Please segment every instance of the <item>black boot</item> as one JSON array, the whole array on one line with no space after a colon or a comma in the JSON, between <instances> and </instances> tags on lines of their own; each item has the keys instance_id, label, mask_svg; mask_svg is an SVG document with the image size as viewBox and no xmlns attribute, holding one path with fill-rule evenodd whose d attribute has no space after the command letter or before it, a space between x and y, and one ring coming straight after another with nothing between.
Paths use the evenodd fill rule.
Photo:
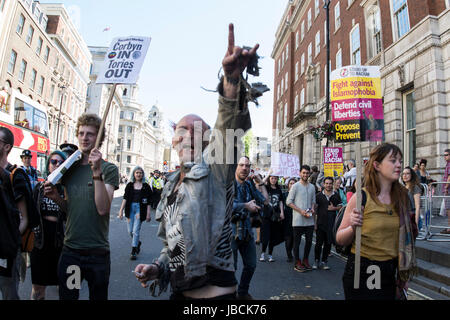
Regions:
<instances>
[{"instance_id":1,"label":"black boot","mask_svg":"<svg viewBox=\"0 0 450 320\"><path fill-rule=\"evenodd\" d=\"M136 250L136 254L139 254L140 252L140 250L142 242L140 241L139 240L138 246Z\"/></svg>"},{"instance_id":2,"label":"black boot","mask_svg":"<svg viewBox=\"0 0 450 320\"><path fill-rule=\"evenodd\" d=\"M132 251L131 253L130 260L135 260L137 259L136 252L137 247L136 249L136 247L132 247Z\"/></svg>"}]
</instances>

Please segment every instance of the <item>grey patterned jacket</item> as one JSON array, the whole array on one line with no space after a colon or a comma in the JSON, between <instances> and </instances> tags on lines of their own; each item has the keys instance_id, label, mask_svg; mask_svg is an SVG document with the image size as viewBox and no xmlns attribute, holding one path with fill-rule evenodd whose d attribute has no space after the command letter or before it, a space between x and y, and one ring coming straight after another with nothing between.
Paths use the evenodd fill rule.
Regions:
<instances>
[{"instance_id":1,"label":"grey patterned jacket","mask_svg":"<svg viewBox=\"0 0 450 320\"><path fill-rule=\"evenodd\" d=\"M181 223L182 232L185 244L185 253L186 257L184 271L186 279L204 275L208 266L227 271L234 271L233 259L231 254L218 254L217 245L223 233L223 228L230 228L230 242L231 240L231 229L228 224L231 217L234 193L233 184L237 162L235 157L232 164L227 164L225 147L223 149L223 164L213 163L209 164L211 148L219 145L213 136L209 145L203 152L202 163L196 164L184 165L190 168L178 190L177 200L179 211L182 216ZM240 99L227 99L219 94L219 106L218 115L214 129L222 133L223 143L226 141L226 129L242 129L244 132L251 128L251 121L246 101L241 92L246 89L241 86ZM163 190L156 214L156 219L160 224L158 231L158 237L163 241L164 246L157 261L167 266L170 261L164 219L164 212L167 206L168 196L171 195L180 177L179 170L168 175L168 181ZM237 143L233 142L233 148L237 156ZM226 146L225 142L221 146Z\"/></svg>"}]
</instances>

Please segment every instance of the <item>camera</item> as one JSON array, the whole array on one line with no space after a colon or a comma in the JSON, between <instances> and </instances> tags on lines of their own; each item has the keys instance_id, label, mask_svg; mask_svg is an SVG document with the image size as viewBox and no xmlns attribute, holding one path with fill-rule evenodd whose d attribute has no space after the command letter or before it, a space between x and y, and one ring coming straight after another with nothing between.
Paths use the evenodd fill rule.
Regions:
<instances>
[{"instance_id":1,"label":"camera","mask_svg":"<svg viewBox=\"0 0 450 320\"><path fill-rule=\"evenodd\" d=\"M253 212L255 213L250 212L249 215L251 226L253 228L258 228L261 226L262 222L261 216L260 216L259 212ZM231 218L231 222L235 224L245 221L248 215L246 212L233 212L233 214Z\"/></svg>"},{"instance_id":2,"label":"camera","mask_svg":"<svg viewBox=\"0 0 450 320\"><path fill-rule=\"evenodd\" d=\"M250 213L250 217L251 227L253 228L257 228L261 227L262 223L262 219L259 213L259 210L258 212L252 213Z\"/></svg>"}]
</instances>

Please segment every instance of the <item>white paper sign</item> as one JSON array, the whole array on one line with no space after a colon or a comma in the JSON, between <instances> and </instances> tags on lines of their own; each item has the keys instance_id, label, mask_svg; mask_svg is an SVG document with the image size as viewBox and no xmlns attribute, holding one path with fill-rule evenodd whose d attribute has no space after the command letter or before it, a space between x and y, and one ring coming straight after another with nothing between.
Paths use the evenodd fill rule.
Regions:
<instances>
[{"instance_id":1,"label":"white paper sign","mask_svg":"<svg viewBox=\"0 0 450 320\"><path fill-rule=\"evenodd\" d=\"M271 155L271 163L272 175L278 176L289 177L299 177L300 166L299 159L297 155L286 154L282 153L272 152Z\"/></svg>"},{"instance_id":2,"label":"white paper sign","mask_svg":"<svg viewBox=\"0 0 450 320\"><path fill-rule=\"evenodd\" d=\"M131 37L122 37L114 38L107 53L102 67L96 82L98 84L112 84L116 83L121 84L135 84L137 80L144 61L150 44L151 38L149 37L129 36Z\"/></svg>"}]
</instances>

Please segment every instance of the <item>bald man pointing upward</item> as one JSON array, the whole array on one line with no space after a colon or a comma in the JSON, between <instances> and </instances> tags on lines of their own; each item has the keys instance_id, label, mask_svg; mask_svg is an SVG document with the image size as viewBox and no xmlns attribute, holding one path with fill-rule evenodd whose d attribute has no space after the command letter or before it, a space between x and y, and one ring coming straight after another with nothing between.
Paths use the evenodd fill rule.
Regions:
<instances>
[{"instance_id":1,"label":"bald man pointing upward","mask_svg":"<svg viewBox=\"0 0 450 320\"><path fill-rule=\"evenodd\" d=\"M177 123L172 143L179 156L181 166L180 170L168 175L168 181L161 195L161 200L156 212L156 220L160 222L158 234L164 245L159 257L151 265L140 264L135 269L136 276L145 288L148 281L154 280L150 288L154 296L159 286L159 293L171 284L171 299L178 300L205 299L235 299L237 282L235 278L231 242L232 232L230 222L233 204L234 188L233 181L237 162L235 152L233 164L226 163L226 151L221 159L216 158L210 162L211 155L208 151L208 141L203 138L209 127L201 117L191 114L185 116ZM242 73L246 68L250 59L255 56L259 45L255 45L250 51L234 45L234 26L229 24L228 48L222 63L224 75L219 84L219 109L214 131L219 133L210 141L225 147L226 130L230 129L246 131L252 127L247 105L248 101ZM232 151L236 151L237 146L233 139Z\"/></svg>"}]
</instances>

